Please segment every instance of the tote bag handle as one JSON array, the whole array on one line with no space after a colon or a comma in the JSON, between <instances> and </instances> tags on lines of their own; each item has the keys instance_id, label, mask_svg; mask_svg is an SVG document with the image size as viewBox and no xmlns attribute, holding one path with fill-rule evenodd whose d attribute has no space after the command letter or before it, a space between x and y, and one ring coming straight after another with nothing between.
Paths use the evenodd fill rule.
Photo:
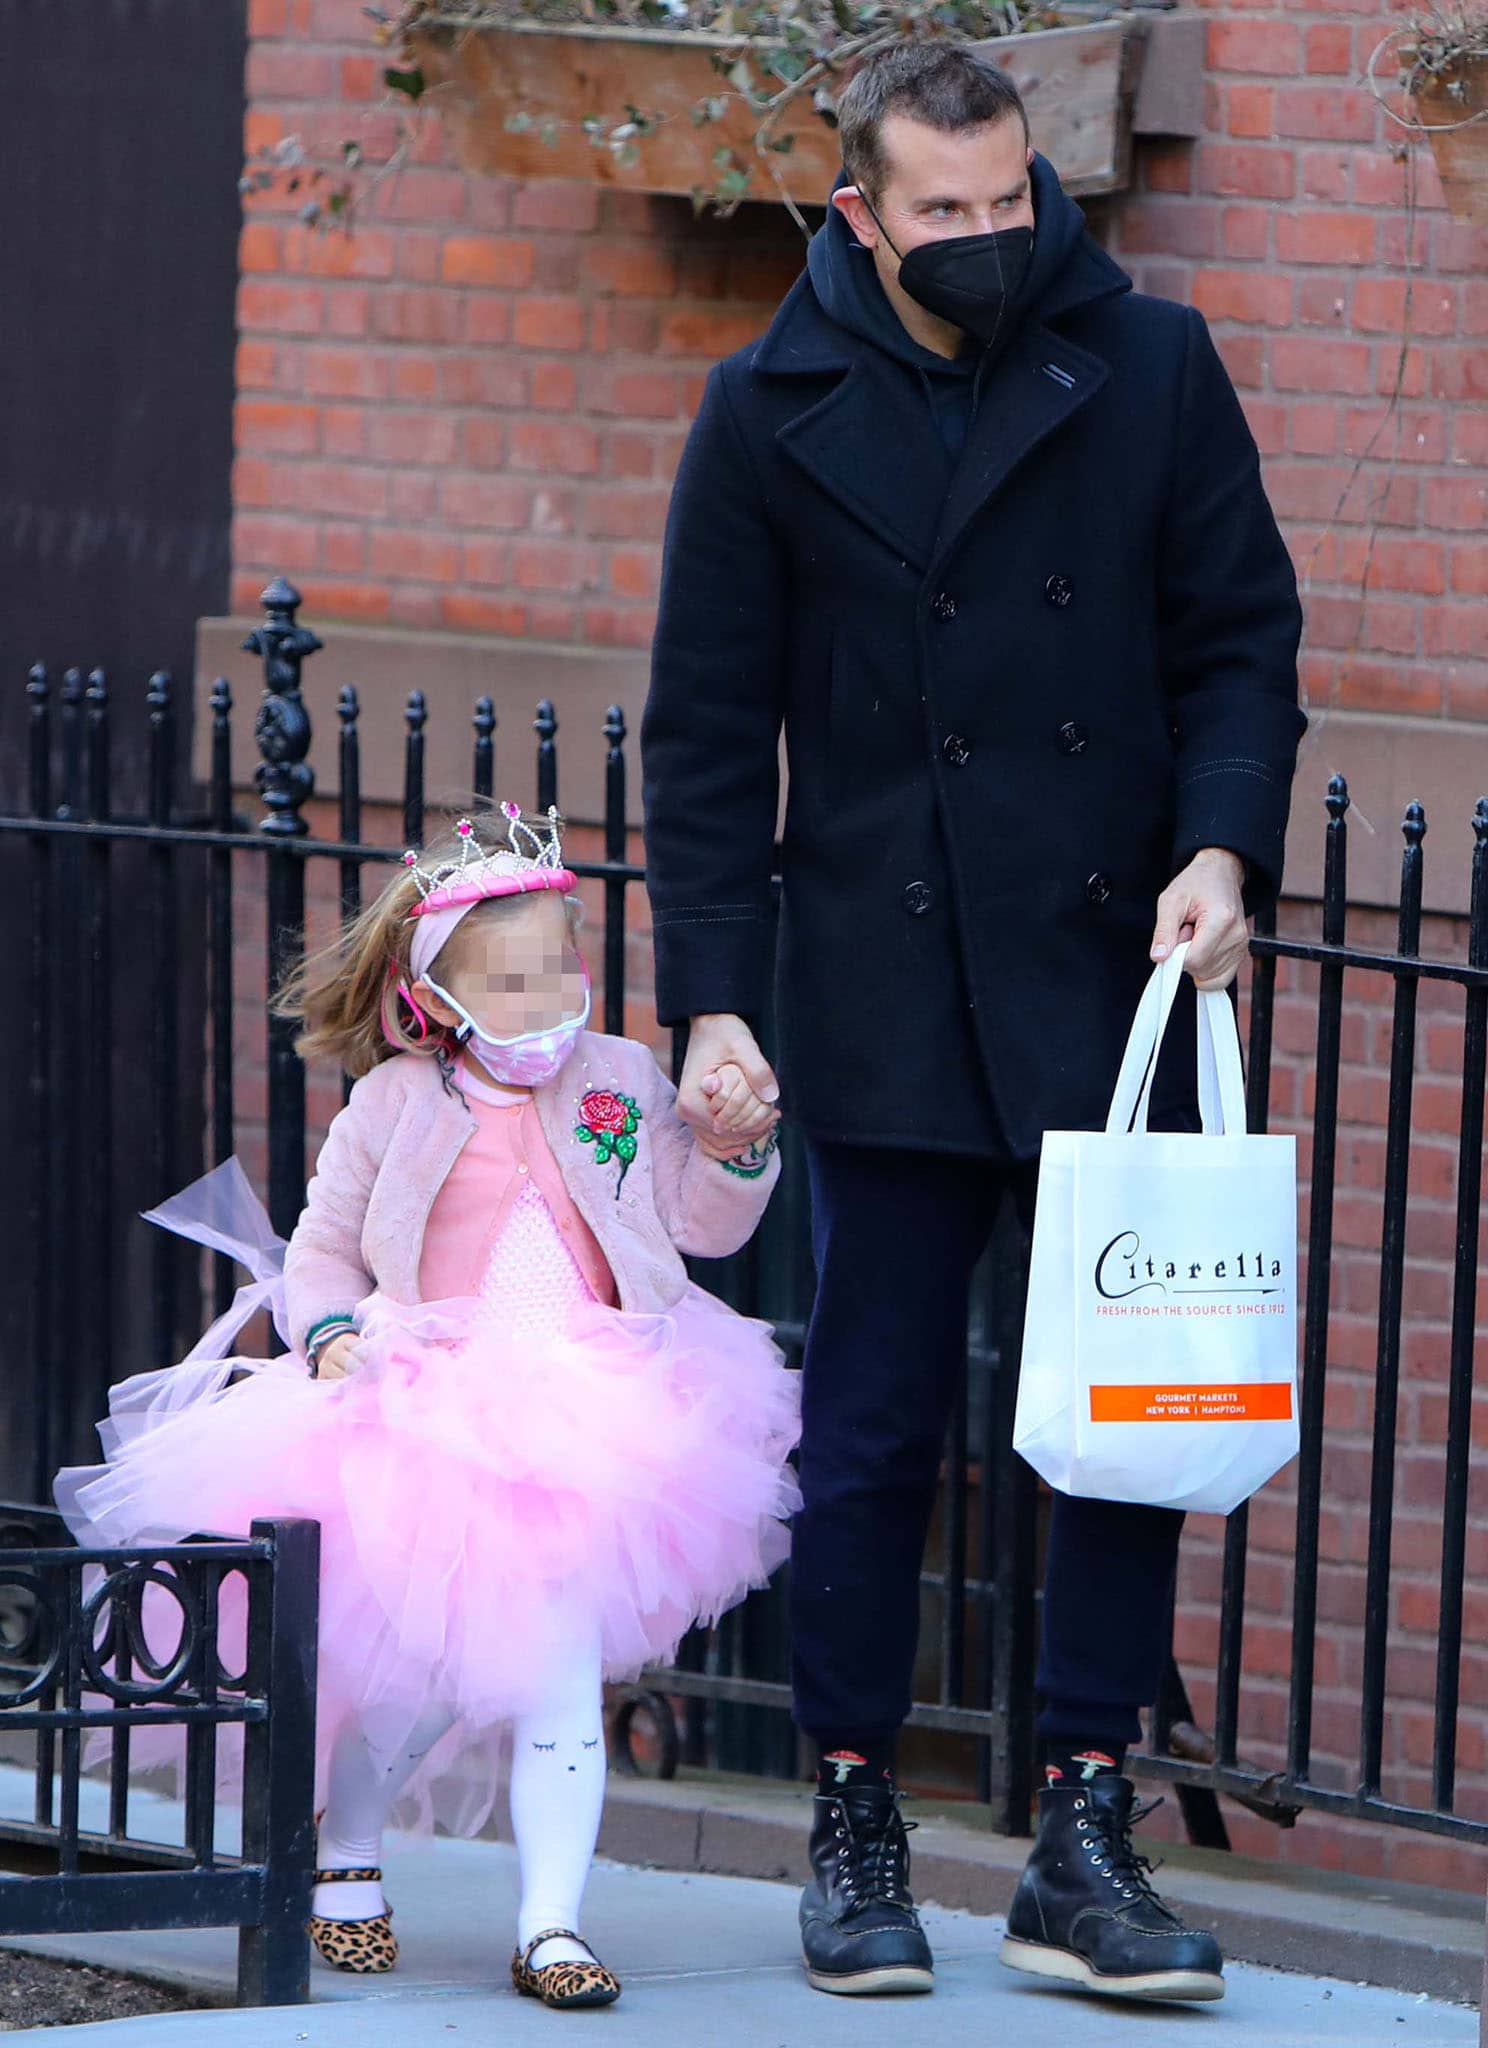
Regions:
<instances>
[{"instance_id":1,"label":"tote bag handle","mask_svg":"<svg viewBox=\"0 0 1488 2048\"><path fill-rule=\"evenodd\" d=\"M1198 1077L1202 1126L1205 1134L1246 1135L1248 1126L1244 1078L1235 1009L1226 990L1198 991Z\"/></svg>"},{"instance_id":2,"label":"tote bag handle","mask_svg":"<svg viewBox=\"0 0 1488 2048\"><path fill-rule=\"evenodd\" d=\"M1140 1000L1113 1093L1106 1128L1107 1135L1145 1133L1158 1056L1181 982L1189 947L1184 941L1154 970ZM1206 1135L1242 1135L1247 1131L1244 1082L1234 1010L1225 991L1200 991L1198 1000L1197 1075L1202 1129Z\"/></svg>"}]
</instances>

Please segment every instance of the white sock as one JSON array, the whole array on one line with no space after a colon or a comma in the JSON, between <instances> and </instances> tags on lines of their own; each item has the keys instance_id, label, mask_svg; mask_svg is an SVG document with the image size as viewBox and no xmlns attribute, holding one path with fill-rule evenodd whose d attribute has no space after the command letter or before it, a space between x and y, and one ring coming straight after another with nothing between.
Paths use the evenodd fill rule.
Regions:
<instances>
[{"instance_id":1,"label":"white sock","mask_svg":"<svg viewBox=\"0 0 1488 2048\"><path fill-rule=\"evenodd\" d=\"M605 1793L606 1758L602 1712L601 1664L597 1631L586 1623L572 1631L573 1653L541 1710L514 1721L510 1800L512 1826L520 1863L522 1893L517 1934L520 1949L550 1928L578 1931L580 1907L599 1829ZM588 1952L576 1942L543 1943L531 1957L535 1968L563 1960L588 1961Z\"/></svg>"},{"instance_id":2,"label":"white sock","mask_svg":"<svg viewBox=\"0 0 1488 2048\"><path fill-rule=\"evenodd\" d=\"M389 1739L375 1714L345 1722L332 1747L327 1804L318 1829L317 1868L328 1869L381 1867L383 1834L388 1812L422 1760L451 1724L448 1711L431 1708L408 1735ZM313 1911L324 1918L365 1921L385 1911L382 1887L378 1882L328 1883L315 1888Z\"/></svg>"}]
</instances>

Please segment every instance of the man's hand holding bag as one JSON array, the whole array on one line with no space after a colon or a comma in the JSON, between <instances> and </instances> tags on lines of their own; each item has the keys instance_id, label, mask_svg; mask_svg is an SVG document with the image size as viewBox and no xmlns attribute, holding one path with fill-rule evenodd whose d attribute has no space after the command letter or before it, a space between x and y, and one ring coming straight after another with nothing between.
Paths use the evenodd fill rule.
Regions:
<instances>
[{"instance_id":1,"label":"man's hand holding bag","mask_svg":"<svg viewBox=\"0 0 1488 2048\"><path fill-rule=\"evenodd\" d=\"M1042 1153L1014 1446L1053 1487L1076 1495L1228 1514L1297 1454L1296 1167L1293 1136L1247 1136L1240 1052L1232 1004L1223 992L1198 994L1199 1134L1148 1132L1146 1115L1158 1056L1188 949L1180 945L1153 975L1138 1008L1104 1132L1049 1132Z\"/></svg>"}]
</instances>

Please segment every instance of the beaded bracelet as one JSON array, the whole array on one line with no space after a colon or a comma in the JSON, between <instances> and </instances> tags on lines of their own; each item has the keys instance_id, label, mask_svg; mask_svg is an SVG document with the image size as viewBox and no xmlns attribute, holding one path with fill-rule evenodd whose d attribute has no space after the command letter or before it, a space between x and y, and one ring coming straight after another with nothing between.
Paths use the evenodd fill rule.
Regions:
<instances>
[{"instance_id":1,"label":"beaded bracelet","mask_svg":"<svg viewBox=\"0 0 1488 2048\"><path fill-rule=\"evenodd\" d=\"M725 1159L719 1162L726 1171L740 1178L754 1180L763 1175L778 1145L778 1125L772 1127L764 1140L755 1142L737 1159Z\"/></svg>"}]
</instances>

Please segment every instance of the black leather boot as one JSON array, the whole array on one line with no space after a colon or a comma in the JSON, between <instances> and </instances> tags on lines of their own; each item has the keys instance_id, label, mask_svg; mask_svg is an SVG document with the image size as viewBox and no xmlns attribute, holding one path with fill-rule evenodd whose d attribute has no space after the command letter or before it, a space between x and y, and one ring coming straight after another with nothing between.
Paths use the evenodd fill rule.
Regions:
<instances>
[{"instance_id":1,"label":"black leather boot","mask_svg":"<svg viewBox=\"0 0 1488 2048\"><path fill-rule=\"evenodd\" d=\"M908 1828L899 1811L898 1796L891 1788L873 1786L816 1797L809 1851L813 1874L801 1900L800 1919L804 1959L811 1986L826 1992L863 1995L928 1991L933 1988L933 1959L909 1890Z\"/></svg>"},{"instance_id":2,"label":"black leather boot","mask_svg":"<svg viewBox=\"0 0 1488 2048\"><path fill-rule=\"evenodd\" d=\"M1010 1910L1000 1959L1014 1969L1112 1995L1144 1999L1217 2000L1224 1995L1221 1952L1212 1933L1187 1928L1152 1886L1150 1862L1136 1852L1130 1830L1152 1807L1136 1808L1133 1782L1111 1772L1079 1785L1053 1787L1041 1792L1039 1833Z\"/></svg>"}]
</instances>

